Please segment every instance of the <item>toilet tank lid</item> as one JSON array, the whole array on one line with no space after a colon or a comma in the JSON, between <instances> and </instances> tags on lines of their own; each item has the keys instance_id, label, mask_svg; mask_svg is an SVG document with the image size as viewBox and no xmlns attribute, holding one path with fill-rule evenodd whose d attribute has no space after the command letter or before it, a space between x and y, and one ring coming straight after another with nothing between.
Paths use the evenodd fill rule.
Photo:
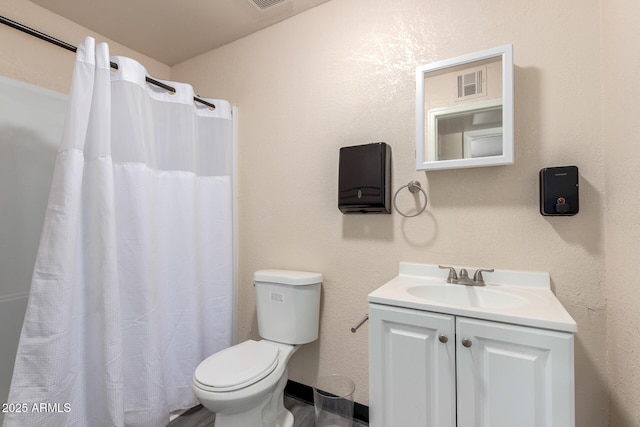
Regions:
<instances>
[{"instance_id":1,"label":"toilet tank lid","mask_svg":"<svg viewBox=\"0 0 640 427\"><path fill-rule=\"evenodd\" d=\"M259 270L254 273L254 282L261 282L282 284L291 285L309 285L321 283L323 278L321 273L287 270L268 269L266 270Z\"/></svg>"}]
</instances>

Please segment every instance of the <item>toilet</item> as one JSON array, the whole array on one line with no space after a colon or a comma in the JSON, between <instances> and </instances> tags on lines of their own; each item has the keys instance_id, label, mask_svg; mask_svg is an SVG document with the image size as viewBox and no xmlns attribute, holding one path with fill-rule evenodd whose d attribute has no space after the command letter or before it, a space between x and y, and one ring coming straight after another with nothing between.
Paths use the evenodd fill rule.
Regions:
<instances>
[{"instance_id":1,"label":"toilet","mask_svg":"<svg viewBox=\"0 0 640 427\"><path fill-rule=\"evenodd\" d=\"M284 389L288 379L287 362L300 345L314 341L318 338L320 294L322 275L318 273L284 270L261 270L254 273L258 328L262 341L249 340L215 353L203 361L195 370L192 388L197 398L203 406L216 414L214 427L293 427L293 416L283 405Z\"/></svg>"}]
</instances>

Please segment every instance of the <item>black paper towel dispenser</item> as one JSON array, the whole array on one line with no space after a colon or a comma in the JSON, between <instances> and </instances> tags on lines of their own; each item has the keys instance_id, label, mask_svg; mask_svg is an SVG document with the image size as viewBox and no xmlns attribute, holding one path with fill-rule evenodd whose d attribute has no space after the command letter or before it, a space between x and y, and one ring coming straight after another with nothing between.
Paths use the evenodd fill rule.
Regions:
<instances>
[{"instance_id":1,"label":"black paper towel dispenser","mask_svg":"<svg viewBox=\"0 0 640 427\"><path fill-rule=\"evenodd\" d=\"M391 175L391 151L390 146L383 142L340 148L339 159L339 197L338 206L340 211L345 214L364 213L391 213L391 197L390 193Z\"/></svg>"}]
</instances>

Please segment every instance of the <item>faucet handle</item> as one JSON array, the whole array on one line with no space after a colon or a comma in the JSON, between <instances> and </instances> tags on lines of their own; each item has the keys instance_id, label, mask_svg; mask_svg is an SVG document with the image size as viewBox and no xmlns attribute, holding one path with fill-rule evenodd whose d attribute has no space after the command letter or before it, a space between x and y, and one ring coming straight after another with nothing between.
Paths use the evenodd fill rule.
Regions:
<instances>
[{"instance_id":1,"label":"faucet handle","mask_svg":"<svg viewBox=\"0 0 640 427\"><path fill-rule=\"evenodd\" d=\"M483 280L482 272L494 272L494 271L493 267L492 269L477 269L474 274L473 281L479 283L484 283L484 278Z\"/></svg>"},{"instance_id":2,"label":"faucet handle","mask_svg":"<svg viewBox=\"0 0 640 427\"><path fill-rule=\"evenodd\" d=\"M447 283L455 283L458 279L456 271L454 267L439 265L438 266L439 268L444 269L449 269L449 273L447 279Z\"/></svg>"}]
</instances>

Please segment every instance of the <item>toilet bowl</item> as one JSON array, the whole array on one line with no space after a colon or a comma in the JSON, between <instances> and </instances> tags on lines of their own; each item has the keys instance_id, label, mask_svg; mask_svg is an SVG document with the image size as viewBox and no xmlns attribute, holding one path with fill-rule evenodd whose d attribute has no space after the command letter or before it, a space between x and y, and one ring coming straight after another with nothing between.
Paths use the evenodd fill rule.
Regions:
<instances>
[{"instance_id":1,"label":"toilet bowl","mask_svg":"<svg viewBox=\"0 0 640 427\"><path fill-rule=\"evenodd\" d=\"M215 427L228 427L265 426L291 427L293 423L293 415L283 406L283 395L287 380L287 364L290 357L300 347L293 345L277 343L264 340L258 341L249 340L215 354L201 363L194 374L194 393L203 406L216 413Z\"/></svg>"},{"instance_id":2,"label":"toilet bowl","mask_svg":"<svg viewBox=\"0 0 640 427\"><path fill-rule=\"evenodd\" d=\"M287 362L302 344L316 340L318 335L320 288L322 275L314 273L280 270L262 270L254 273L254 284L256 288L259 333L264 339L259 341L249 340L223 350L210 356L199 365L194 373L192 387L195 395L204 407L216 413L214 427L293 427L293 415L283 406L284 389L288 379Z\"/></svg>"}]
</instances>

